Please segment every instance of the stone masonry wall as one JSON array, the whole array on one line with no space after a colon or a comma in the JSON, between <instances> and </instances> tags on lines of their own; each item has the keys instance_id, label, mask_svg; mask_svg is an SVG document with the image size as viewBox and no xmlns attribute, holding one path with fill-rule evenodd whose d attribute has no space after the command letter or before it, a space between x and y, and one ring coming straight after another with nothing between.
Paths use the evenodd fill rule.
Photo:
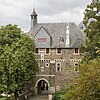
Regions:
<instances>
[{"instance_id":1,"label":"stone masonry wall","mask_svg":"<svg viewBox=\"0 0 100 100\"><path fill-rule=\"evenodd\" d=\"M62 88L68 84L68 83L73 81L76 77L79 77L78 62L79 62L81 57L80 54L81 53L76 53L75 55L74 49L62 49L62 50L61 54L57 54L57 49L50 49L50 50L49 54L46 54L45 52L45 49L40 49L40 53L41 54L36 54L38 63L39 65L39 73L37 73L37 76L36 81L42 78L45 78L48 82L49 80L50 86L50 87L54 87L56 91L60 90ZM57 63L60 63L61 64L61 68L60 71L57 71ZM41 52L42 50L43 52L44 50L44 53L42 52L42 55ZM77 69L74 68L77 67Z\"/></svg>"}]
</instances>

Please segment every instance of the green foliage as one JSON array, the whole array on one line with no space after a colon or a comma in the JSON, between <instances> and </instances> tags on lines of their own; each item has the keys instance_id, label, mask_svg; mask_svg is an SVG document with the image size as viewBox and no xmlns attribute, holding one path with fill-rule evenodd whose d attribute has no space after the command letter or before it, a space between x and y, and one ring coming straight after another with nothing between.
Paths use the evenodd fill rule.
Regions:
<instances>
[{"instance_id":1,"label":"green foliage","mask_svg":"<svg viewBox=\"0 0 100 100\"><path fill-rule=\"evenodd\" d=\"M67 88L66 88L54 93L53 95L53 99L51 100L65 100L65 94L68 94L69 88L68 86Z\"/></svg>"},{"instance_id":2,"label":"green foliage","mask_svg":"<svg viewBox=\"0 0 100 100\"><path fill-rule=\"evenodd\" d=\"M34 83L34 80L36 73L38 70L37 62L36 62L34 53L35 51L35 47L34 43L30 38L25 35L25 33L22 33L20 28L17 27L17 25L13 25L9 24L10 25L2 26L0 29L0 83L2 87L4 92L7 93L12 93L23 90L26 85L29 84Z\"/></svg>"},{"instance_id":3,"label":"green foliage","mask_svg":"<svg viewBox=\"0 0 100 100\"><path fill-rule=\"evenodd\" d=\"M98 57L99 59L100 55L100 1L98 0L93 0L93 2L89 5L88 5L86 10L85 11L85 16L83 21L86 27L85 34L86 32L86 38L87 36L86 41L86 47L82 50L86 53L85 57L85 60L89 60L94 59Z\"/></svg>"},{"instance_id":4,"label":"green foliage","mask_svg":"<svg viewBox=\"0 0 100 100\"><path fill-rule=\"evenodd\" d=\"M99 100L100 98L100 62L99 64L100 60L100 59L96 59L94 60L90 60L88 65L85 61L85 63L81 65L81 70L84 70L84 73L81 73L81 77L78 79L77 79L75 83L77 84L74 84L72 89L68 91L70 92L67 94L66 93L66 98L70 98L69 100ZM67 100L69 99L65 99Z\"/></svg>"},{"instance_id":5,"label":"green foliage","mask_svg":"<svg viewBox=\"0 0 100 100\"><path fill-rule=\"evenodd\" d=\"M13 93L8 96L7 95L5 96L2 95L2 92L0 95L0 100L14 100L14 94Z\"/></svg>"},{"instance_id":6,"label":"green foliage","mask_svg":"<svg viewBox=\"0 0 100 100\"><path fill-rule=\"evenodd\" d=\"M9 97L5 96L2 96L0 93L0 100L14 100L14 94L10 94L10 96Z\"/></svg>"}]
</instances>

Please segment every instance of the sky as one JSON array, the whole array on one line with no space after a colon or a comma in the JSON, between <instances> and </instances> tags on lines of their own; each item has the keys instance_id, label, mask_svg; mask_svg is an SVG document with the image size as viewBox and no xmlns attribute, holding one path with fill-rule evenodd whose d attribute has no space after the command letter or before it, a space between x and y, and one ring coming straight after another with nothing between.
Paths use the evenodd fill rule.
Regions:
<instances>
[{"instance_id":1,"label":"sky","mask_svg":"<svg viewBox=\"0 0 100 100\"><path fill-rule=\"evenodd\" d=\"M34 7L38 15L38 23L53 23L70 22L76 22L74 23L79 24L82 20L84 16L84 14L83 14L85 10L87 5L91 3L91 0L0 0L0 26L10 24L15 24L19 26L23 31L28 32L30 30L31 24L31 20L30 16L32 12L32 10Z\"/></svg>"}]
</instances>

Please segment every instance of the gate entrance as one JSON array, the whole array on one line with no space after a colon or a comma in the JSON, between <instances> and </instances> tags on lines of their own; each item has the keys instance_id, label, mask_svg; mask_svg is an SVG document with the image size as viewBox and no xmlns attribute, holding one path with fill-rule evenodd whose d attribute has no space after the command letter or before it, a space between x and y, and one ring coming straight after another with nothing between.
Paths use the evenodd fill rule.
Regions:
<instances>
[{"instance_id":1,"label":"gate entrance","mask_svg":"<svg viewBox=\"0 0 100 100\"><path fill-rule=\"evenodd\" d=\"M37 85L37 90L38 94L48 94L49 85L48 84L45 80L40 80Z\"/></svg>"}]
</instances>

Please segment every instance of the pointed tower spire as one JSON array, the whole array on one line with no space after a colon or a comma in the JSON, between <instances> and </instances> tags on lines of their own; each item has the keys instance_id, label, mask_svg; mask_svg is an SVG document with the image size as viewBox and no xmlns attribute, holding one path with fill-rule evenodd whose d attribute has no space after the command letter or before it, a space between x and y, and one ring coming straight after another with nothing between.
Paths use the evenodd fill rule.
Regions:
<instances>
[{"instance_id":1,"label":"pointed tower spire","mask_svg":"<svg viewBox=\"0 0 100 100\"><path fill-rule=\"evenodd\" d=\"M31 28L33 28L37 23L37 12L36 14L35 9L33 9L31 16Z\"/></svg>"},{"instance_id":2,"label":"pointed tower spire","mask_svg":"<svg viewBox=\"0 0 100 100\"><path fill-rule=\"evenodd\" d=\"M32 15L37 16L37 13L35 12L35 8L33 8L33 11L31 15L32 17Z\"/></svg>"}]
</instances>

